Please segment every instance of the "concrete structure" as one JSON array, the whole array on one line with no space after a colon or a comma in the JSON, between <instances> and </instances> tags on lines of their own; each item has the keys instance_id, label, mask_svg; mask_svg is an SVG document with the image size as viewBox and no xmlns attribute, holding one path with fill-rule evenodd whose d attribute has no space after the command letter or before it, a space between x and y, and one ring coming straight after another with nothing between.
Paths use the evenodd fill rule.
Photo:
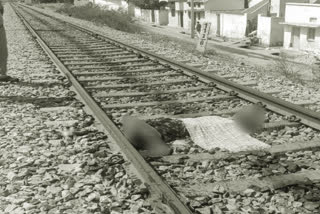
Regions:
<instances>
[{"instance_id":1,"label":"concrete structure","mask_svg":"<svg viewBox=\"0 0 320 214\"><path fill-rule=\"evenodd\" d=\"M272 46L282 46L283 44L284 32L284 27L280 23L284 21L285 11L285 7L286 3L305 3L310 1L308 0L270 0L270 8L268 13L266 17L262 15L258 16L257 35L259 39L260 43L260 45L269 47Z\"/></svg>"},{"instance_id":2,"label":"concrete structure","mask_svg":"<svg viewBox=\"0 0 320 214\"><path fill-rule=\"evenodd\" d=\"M286 3L309 3L309 0L270 0L270 16L275 17L284 17L285 15L285 11Z\"/></svg>"},{"instance_id":3,"label":"concrete structure","mask_svg":"<svg viewBox=\"0 0 320 214\"><path fill-rule=\"evenodd\" d=\"M248 8L248 0L209 0L205 2L204 5L206 11L227 11L238 10L242 10L246 8ZM253 0L256 1L258 1L257 0ZM260 1L262 0L259 0Z\"/></svg>"},{"instance_id":4,"label":"concrete structure","mask_svg":"<svg viewBox=\"0 0 320 214\"><path fill-rule=\"evenodd\" d=\"M155 24L162 25L168 25L169 21L168 16L168 11L166 10L154 10L155 20Z\"/></svg>"},{"instance_id":5,"label":"concrete structure","mask_svg":"<svg viewBox=\"0 0 320 214\"><path fill-rule=\"evenodd\" d=\"M92 3L99 6L104 8L108 10L123 10L127 11L128 9L128 3L124 0L88 0ZM76 1L78 0L74 0Z\"/></svg>"},{"instance_id":6,"label":"concrete structure","mask_svg":"<svg viewBox=\"0 0 320 214\"><path fill-rule=\"evenodd\" d=\"M252 7L262 1L263 0L251 0L248 2L248 6L249 8Z\"/></svg>"},{"instance_id":7,"label":"concrete structure","mask_svg":"<svg viewBox=\"0 0 320 214\"><path fill-rule=\"evenodd\" d=\"M320 51L320 4L314 4L292 3L287 3L286 6L284 28L284 48L288 49L291 48L298 50L316 51Z\"/></svg>"},{"instance_id":8,"label":"concrete structure","mask_svg":"<svg viewBox=\"0 0 320 214\"><path fill-rule=\"evenodd\" d=\"M183 20L183 17L181 20L181 17L179 22L178 12L176 7L176 2L172 1L174 2L168 2L166 9L168 10L168 25L174 27L184 27L180 25L182 24L180 23L184 23L180 21ZM178 9L180 7L179 2L177 2L178 6L177 4ZM182 5L182 2L181 3Z\"/></svg>"},{"instance_id":9,"label":"concrete structure","mask_svg":"<svg viewBox=\"0 0 320 214\"><path fill-rule=\"evenodd\" d=\"M140 19L143 21L160 25L168 25L169 20L168 17L168 11L166 10L156 10L140 9L142 8L135 7L134 10L134 15L135 17Z\"/></svg>"},{"instance_id":10,"label":"concrete structure","mask_svg":"<svg viewBox=\"0 0 320 214\"><path fill-rule=\"evenodd\" d=\"M168 25L174 27L179 27L190 30L191 26L191 5L190 0L169 0L166 8L168 11ZM194 2L195 22L199 20L203 20L205 16L204 7L204 0L194 0Z\"/></svg>"},{"instance_id":11,"label":"concrete structure","mask_svg":"<svg viewBox=\"0 0 320 214\"><path fill-rule=\"evenodd\" d=\"M283 44L283 37L284 31L283 27L280 23L284 21L284 18L280 17L270 17L259 14L258 17L257 37L258 37L260 41L258 42L263 46L269 47L272 46L282 46Z\"/></svg>"},{"instance_id":12,"label":"concrete structure","mask_svg":"<svg viewBox=\"0 0 320 214\"><path fill-rule=\"evenodd\" d=\"M135 17L139 19L141 19L142 15L142 11L141 8L138 7L134 7L134 15L133 13L134 17Z\"/></svg>"},{"instance_id":13,"label":"concrete structure","mask_svg":"<svg viewBox=\"0 0 320 214\"><path fill-rule=\"evenodd\" d=\"M244 8L249 5L248 2L240 0L219 0L220 4L216 4L217 10L214 4L207 4L205 5L207 9L205 14L206 20L212 23L211 32L211 36L217 36L233 38L243 38L249 33L257 29L257 24L258 14L266 15L268 11L269 5L269 0L265 0L252 2L252 7ZM226 5L227 1L230 5ZM231 7L233 9L227 9Z\"/></svg>"}]
</instances>

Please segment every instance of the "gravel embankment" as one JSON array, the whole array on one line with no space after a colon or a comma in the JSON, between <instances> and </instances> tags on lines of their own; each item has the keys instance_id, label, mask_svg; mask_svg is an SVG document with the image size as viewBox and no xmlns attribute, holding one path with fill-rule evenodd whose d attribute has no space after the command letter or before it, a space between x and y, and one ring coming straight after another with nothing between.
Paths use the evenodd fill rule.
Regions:
<instances>
[{"instance_id":1,"label":"gravel embankment","mask_svg":"<svg viewBox=\"0 0 320 214\"><path fill-rule=\"evenodd\" d=\"M319 169L320 151L305 151L303 152L288 153L280 156L270 154L263 152L253 153L249 155L242 155L238 157L230 157L223 160L203 161L199 163L182 160L176 164L165 165L157 164L155 166L161 175L166 178L169 184L178 191L181 197L189 201L191 206L203 214L210 214L210 209L215 213L274 213L319 213L320 209L319 202L320 197L319 192L320 187L319 183L311 184L306 181L299 184L274 190L260 188L253 186L241 192L236 193L227 191L222 187L211 188L206 196L202 191L197 189L197 186L206 185L210 186L212 183L229 180L260 178L267 176L272 176L300 172L307 170Z\"/></svg>"},{"instance_id":2,"label":"gravel embankment","mask_svg":"<svg viewBox=\"0 0 320 214\"><path fill-rule=\"evenodd\" d=\"M138 179L128 175L125 169L127 163L121 154L110 149L111 142L106 135L98 131L91 116L86 114L73 96L74 93L69 90L66 81L36 43L10 7L5 5L5 24L7 32L9 51L9 74L20 79L20 83L0 83L0 139L0 213L11 214L34 213L111 213L116 214L125 213L129 214L138 213L153 213L148 202L144 199L146 190Z\"/></svg>"},{"instance_id":3,"label":"gravel embankment","mask_svg":"<svg viewBox=\"0 0 320 214\"><path fill-rule=\"evenodd\" d=\"M91 22L59 14L48 9L41 9L34 7L36 9L47 13L56 17L64 19L104 34L130 44L162 55L171 59L186 61L189 63L197 64L201 64L203 69L211 69L218 70L217 74L222 75L231 75L235 76L237 80L248 81L253 80L257 82L257 86L253 88L263 91L278 91L281 93L273 95L275 96L288 101L300 104L304 102L311 104L307 107L316 111L320 111L320 88L315 84L307 83L303 85L294 81L290 80L282 75L283 71L276 66L276 62L266 65L257 66L246 63L241 59L222 55L212 55L208 57L199 56L192 53L185 49L182 44L178 44L167 40L160 36L157 38L148 33L138 34L132 34L118 31L105 26L98 25ZM290 65L291 67L296 69L297 65ZM301 71L305 68L299 66Z\"/></svg>"}]
</instances>

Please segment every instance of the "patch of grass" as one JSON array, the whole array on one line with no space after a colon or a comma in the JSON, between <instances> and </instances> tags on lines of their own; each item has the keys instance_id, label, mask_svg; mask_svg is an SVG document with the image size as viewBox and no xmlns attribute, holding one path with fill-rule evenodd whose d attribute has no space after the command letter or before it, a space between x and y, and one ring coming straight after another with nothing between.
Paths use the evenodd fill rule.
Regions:
<instances>
[{"instance_id":1,"label":"patch of grass","mask_svg":"<svg viewBox=\"0 0 320 214\"><path fill-rule=\"evenodd\" d=\"M302 79L300 74L294 70L293 65L288 62L288 58L285 53L281 53L279 59L275 61L276 70L282 75L284 76L291 81L299 83L303 85L305 83Z\"/></svg>"},{"instance_id":2,"label":"patch of grass","mask_svg":"<svg viewBox=\"0 0 320 214\"><path fill-rule=\"evenodd\" d=\"M314 78L313 79L314 82L319 83L320 81L320 59L318 58L316 58L317 62L312 68L312 73Z\"/></svg>"},{"instance_id":3,"label":"patch of grass","mask_svg":"<svg viewBox=\"0 0 320 214\"><path fill-rule=\"evenodd\" d=\"M97 6L93 6L90 4L85 5L76 7L71 5L66 4L65 6L57 10L56 12L68 14L70 16L97 23L103 24L108 26L117 30L123 31L131 33L136 33L140 31L140 30L133 22L132 18L126 13L122 11L106 10Z\"/></svg>"}]
</instances>

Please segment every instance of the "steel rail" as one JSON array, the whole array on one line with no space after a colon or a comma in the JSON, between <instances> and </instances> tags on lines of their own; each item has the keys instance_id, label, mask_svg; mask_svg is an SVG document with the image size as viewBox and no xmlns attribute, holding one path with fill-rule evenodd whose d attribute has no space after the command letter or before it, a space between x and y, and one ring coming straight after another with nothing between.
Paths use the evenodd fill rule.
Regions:
<instances>
[{"instance_id":1,"label":"steel rail","mask_svg":"<svg viewBox=\"0 0 320 214\"><path fill-rule=\"evenodd\" d=\"M263 104L268 109L279 114L284 115L290 117L295 117L299 122L315 129L320 130L320 114L318 113L281 99L274 97L270 95L245 86L236 83L226 79L214 74L202 71L200 69L178 62L172 60L148 51L139 48L125 43L116 39L110 38L103 34L99 32L95 32L78 25L69 22L49 15L41 12L31 7L24 5L22 5L43 15L65 23L83 32L85 32L93 36L102 40L111 42L115 45L124 49L129 49L133 50L137 53L158 61L163 64L169 65L173 68L180 69L186 74L191 76L194 75L198 76L201 81L208 82L214 82L217 88L219 88L225 91L233 91L241 98L254 103L259 102Z\"/></svg>"},{"instance_id":2,"label":"steel rail","mask_svg":"<svg viewBox=\"0 0 320 214\"><path fill-rule=\"evenodd\" d=\"M167 214L168 210L162 205L165 204L170 207L172 212L176 214L189 214L194 213L183 203L182 203L176 194L167 183L165 183L162 179L144 159L125 137L118 128L81 85L68 69L63 64L32 27L29 23L13 5L13 9L45 52L69 80L72 84L78 94L94 114L111 137L118 145L125 156L133 165L135 169L143 180L145 181L152 195L153 200L151 202L154 206L157 212L160 213Z\"/></svg>"}]
</instances>

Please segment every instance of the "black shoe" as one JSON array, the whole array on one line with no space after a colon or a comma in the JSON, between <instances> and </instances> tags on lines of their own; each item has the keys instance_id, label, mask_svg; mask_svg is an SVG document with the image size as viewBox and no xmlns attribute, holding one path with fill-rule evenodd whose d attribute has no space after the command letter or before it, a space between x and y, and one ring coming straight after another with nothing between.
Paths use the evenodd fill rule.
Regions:
<instances>
[{"instance_id":1,"label":"black shoe","mask_svg":"<svg viewBox=\"0 0 320 214\"><path fill-rule=\"evenodd\" d=\"M0 82L19 82L19 79L11 77L12 76L3 76L5 77L0 77Z\"/></svg>"}]
</instances>

